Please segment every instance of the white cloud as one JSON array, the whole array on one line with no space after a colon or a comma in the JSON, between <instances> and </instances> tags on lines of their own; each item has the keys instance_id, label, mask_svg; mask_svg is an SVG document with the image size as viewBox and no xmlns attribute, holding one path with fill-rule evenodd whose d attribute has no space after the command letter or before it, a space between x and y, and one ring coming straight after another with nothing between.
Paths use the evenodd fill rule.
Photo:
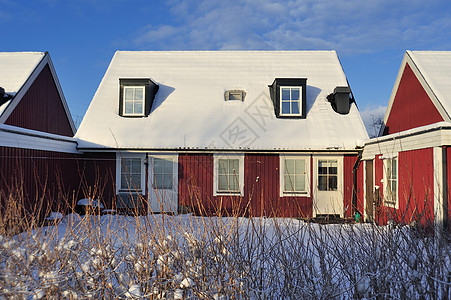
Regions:
<instances>
[{"instance_id":1,"label":"white cloud","mask_svg":"<svg viewBox=\"0 0 451 300\"><path fill-rule=\"evenodd\" d=\"M444 43L448 43L451 21L448 17L449 8L442 5L440 1L433 0L426 3L416 0L402 0L398 1L386 0L377 1L345 0L340 1L332 0L293 0L289 1L273 0L243 0L239 1L197 0L173 0L168 2L173 19L166 24L157 26L151 25L143 29L134 42L143 48L178 49L335 49L342 53L365 53L397 46L402 49L413 49L424 46L439 47Z\"/></svg>"}]
</instances>

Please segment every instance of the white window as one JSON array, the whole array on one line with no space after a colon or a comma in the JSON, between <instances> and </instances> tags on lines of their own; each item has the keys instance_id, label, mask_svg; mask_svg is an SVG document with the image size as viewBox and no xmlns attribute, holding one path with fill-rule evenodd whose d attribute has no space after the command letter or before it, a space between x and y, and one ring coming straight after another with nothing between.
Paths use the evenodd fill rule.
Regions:
<instances>
[{"instance_id":1,"label":"white window","mask_svg":"<svg viewBox=\"0 0 451 300\"><path fill-rule=\"evenodd\" d=\"M123 115L130 116L140 116L144 115L145 97L145 86L124 86L123 99Z\"/></svg>"},{"instance_id":2,"label":"white window","mask_svg":"<svg viewBox=\"0 0 451 300\"><path fill-rule=\"evenodd\" d=\"M153 157L153 188L158 189L170 190L174 189L174 162L172 157Z\"/></svg>"},{"instance_id":3,"label":"white window","mask_svg":"<svg viewBox=\"0 0 451 300\"><path fill-rule=\"evenodd\" d=\"M293 87L285 86L280 86L280 115L290 116L290 115L294 116L298 116L302 114L301 98L302 92L302 87L300 86Z\"/></svg>"},{"instance_id":4,"label":"white window","mask_svg":"<svg viewBox=\"0 0 451 300\"><path fill-rule=\"evenodd\" d=\"M286 155L280 157L280 196L309 196L310 192L310 182L309 178L310 168L310 156L304 156Z\"/></svg>"},{"instance_id":5,"label":"white window","mask_svg":"<svg viewBox=\"0 0 451 300\"><path fill-rule=\"evenodd\" d=\"M338 185L338 160L334 159L318 159L318 187L319 191L337 191Z\"/></svg>"},{"instance_id":6,"label":"white window","mask_svg":"<svg viewBox=\"0 0 451 300\"><path fill-rule=\"evenodd\" d=\"M243 195L244 177L244 155L229 154L231 155L214 155L214 195Z\"/></svg>"},{"instance_id":7,"label":"white window","mask_svg":"<svg viewBox=\"0 0 451 300\"><path fill-rule=\"evenodd\" d=\"M398 169L397 156L392 158L384 159L383 163L384 167L384 205L397 208L398 206Z\"/></svg>"},{"instance_id":8,"label":"white window","mask_svg":"<svg viewBox=\"0 0 451 300\"><path fill-rule=\"evenodd\" d=\"M142 157L138 156L123 156L118 154L117 159L117 179L116 183L118 188L117 187L117 192L132 193L144 193L144 173L143 166L144 166Z\"/></svg>"}]
</instances>

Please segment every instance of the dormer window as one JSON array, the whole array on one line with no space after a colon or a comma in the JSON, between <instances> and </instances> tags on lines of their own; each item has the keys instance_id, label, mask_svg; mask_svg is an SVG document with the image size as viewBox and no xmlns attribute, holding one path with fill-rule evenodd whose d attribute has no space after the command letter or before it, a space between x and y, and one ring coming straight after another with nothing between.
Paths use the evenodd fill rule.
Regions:
<instances>
[{"instance_id":1,"label":"dormer window","mask_svg":"<svg viewBox=\"0 0 451 300\"><path fill-rule=\"evenodd\" d=\"M149 79L120 79L119 111L119 115L126 117L145 117L149 115L154 99L159 87L156 83Z\"/></svg>"},{"instance_id":2,"label":"dormer window","mask_svg":"<svg viewBox=\"0 0 451 300\"><path fill-rule=\"evenodd\" d=\"M275 114L277 118L306 118L306 78L276 78L271 86L269 86L271 98L274 104Z\"/></svg>"},{"instance_id":3,"label":"dormer window","mask_svg":"<svg viewBox=\"0 0 451 300\"><path fill-rule=\"evenodd\" d=\"M145 86L129 86L125 87L124 86L123 113L124 116L144 116L145 96Z\"/></svg>"},{"instance_id":4,"label":"dormer window","mask_svg":"<svg viewBox=\"0 0 451 300\"><path fill-rule=\"evenodd\" d=\"M299 116L301 111L300 92L301 94L302 87L289 87L281 86L280 89L280 115L287 116Z\"/></svg>"}]
</instances>

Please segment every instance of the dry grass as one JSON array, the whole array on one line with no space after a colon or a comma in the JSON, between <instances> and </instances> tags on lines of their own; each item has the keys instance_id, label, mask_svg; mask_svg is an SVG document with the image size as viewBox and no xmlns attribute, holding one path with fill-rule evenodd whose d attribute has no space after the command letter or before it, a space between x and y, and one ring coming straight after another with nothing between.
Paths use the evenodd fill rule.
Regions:
<instances>
[{"instance_id":1,"label":"dry grass","mask_svg":"<svg viewBox=\"0 0 451 300\"><path fill-rule=\"evenodd\" d=\"M0 219L3 229L0 240L0 299L100 299L136 298L155 299L344 299L354 298L381 299L451 299L451 245L447 235L422 235L414 227L378 226L370 224L346 224L322 225L286 218L199 217L188 215L171 216L165 215L86 215L82 217L74 213L65 216L59 224L38 227L36 222L29 222L21 203L19 194L10 195L6 209Z\"/></svg>"}]
</instances>

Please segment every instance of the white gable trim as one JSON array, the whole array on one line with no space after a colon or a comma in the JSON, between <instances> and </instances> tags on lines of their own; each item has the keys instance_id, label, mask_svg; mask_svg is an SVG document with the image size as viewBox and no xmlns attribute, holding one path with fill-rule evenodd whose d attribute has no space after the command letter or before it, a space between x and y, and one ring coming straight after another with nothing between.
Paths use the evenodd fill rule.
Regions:
<instances>
[{"instance_id":1,"label":"white gable trim","mask_svg":"<svg viewBox=\"0 0 451 300\"><path fill-rule=\"evenodd\" d=\"M385 124L387 124L388 120L399 86L401 80L405 70L406 64L408 64L414 73L414 74L432 102L440 114L444 121L451 122L451 118L450 117L442 105L432 89L425 79L418 66L412 58L410 51L406 51L401 64L390 98L384 118L384 122L380 130L381 134L385 129Z\"/></svg>"},{"instance_id":2,"label":"white gable trim","mask_svg":"<svg viewBox=\"0 0 451 300\"><path fill-rule=\"evenodd\" d=\"M47 51L44 56L32 72L30 76L21 87L13 99L5 109L4 112L0 116L0 124L4 124L9 117L20 102L28 90L34 82L45 66L48 64L49 67L60 97L73 134L77 131L73 121L65 98L55 70L49 54Z\"/></svg>"}]
</instances>

